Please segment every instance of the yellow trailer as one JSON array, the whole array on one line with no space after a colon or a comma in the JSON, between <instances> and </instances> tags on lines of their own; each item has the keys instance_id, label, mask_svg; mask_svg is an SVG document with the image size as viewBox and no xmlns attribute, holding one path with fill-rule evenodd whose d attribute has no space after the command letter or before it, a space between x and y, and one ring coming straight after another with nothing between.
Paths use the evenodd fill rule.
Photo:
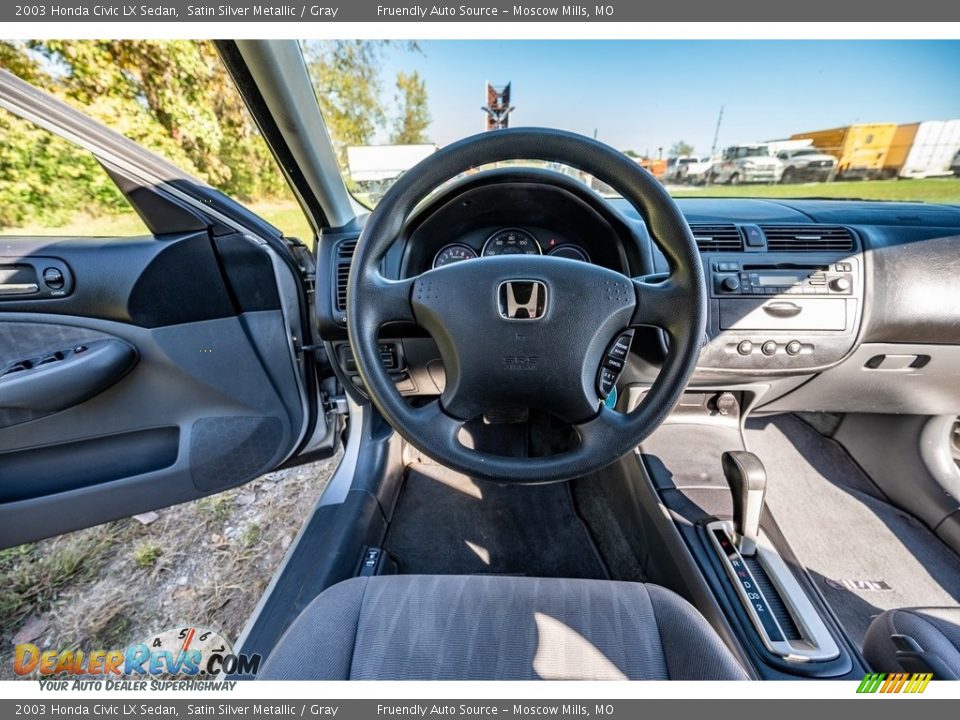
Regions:
<instances>
[{"instance_id":1,"label":"yellow trailer","mask_svg":"<svg viewBox=\"0 0 960 720\"><path fill-rule=\"evenodd\" d=\"M880 177L887 178L894 178L899 175L913 146L919 128L921 123L911 123L897 126L889 149L886 155Z\"/></svg>"},{"instance_id":2,"label":"yellow trailer","mask_svg":"<svg viewBox=\"0 0 960 720\"><path fill-rule=\"evenodd\" d=\"M795 140L810 139L815 147L838 158L837 178L874 178L882 175L887 155L897 130L897 125L893 123L880 124L860 124L812 132L796 134L790 137Z\"/></svg>"}]
</instances>

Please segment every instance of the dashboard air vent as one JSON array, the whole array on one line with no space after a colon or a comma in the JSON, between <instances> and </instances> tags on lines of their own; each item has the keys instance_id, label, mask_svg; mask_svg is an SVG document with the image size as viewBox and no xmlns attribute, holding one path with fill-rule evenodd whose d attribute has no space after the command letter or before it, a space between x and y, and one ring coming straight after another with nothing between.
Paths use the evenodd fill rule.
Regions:
<instances>
[{"instance_id":1,"label":"dashboard air vent","mask_svg":"<svg viewBox=\"0 0 960 720\"><path fill-rule=\"evenodd\" d=\"M768 251L773 252L845 251L851 251L853 247L853 237L849 229L839 226L801 225L799 226L761 226L767 239Z\"/></svg>"},{"instance_id":2,"label":"dashboard air vent","mask_svg":"<svg viewBox=\"0 0 960 720\"><path fill-rule=\"evenodd\" d=\"M342 241L337 245L336 252L335 303L336 301L336 310L342 312L346 311L347 297L347 283L352 259L357 243L356 239Z\"/></svg>"},{"instance_id":3,"label":"dashboard air vent","mask_svg":"<svg viewBox=\"0 0 960 720\"><path fill-rule=\"evenodd\" d=\"M689 223L698 247L701 252L736 252L742 250L742 240L739 229L733 224Z\"/></svg>"}]
</instances>

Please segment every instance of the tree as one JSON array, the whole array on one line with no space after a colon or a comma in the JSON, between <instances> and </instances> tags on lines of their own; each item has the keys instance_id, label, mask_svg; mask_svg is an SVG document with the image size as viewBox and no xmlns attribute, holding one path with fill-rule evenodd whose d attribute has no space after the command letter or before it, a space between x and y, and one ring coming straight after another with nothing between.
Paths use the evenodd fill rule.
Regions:
<instances>
[{"instance_id":1,"label":"tree","mask_svg":"<svg viewBox=\"0 0 960 720\"><path fill-rule=\"evenodd\" d=\"M640 157L638 153L636 153L633 149L623 150L623 154L631 158L638 158Z\"/></svg>"},{"instance_id":2,"label":"tree","mask_svg":"<svg viewBox=\"0 0 960 720\"><path fill-rule=\"evenodd\" d=\"M426 130L431 120L428 107L427 93L424 82L418 72L408 74L401 71L397 73L396 84L397 93L396 101L400 109L400 114L394 121L394 131L391 136L391 142L395 144L422 144L428 142Z\"/></svg>"},{"instance_id":3,"label":"tree","mask_svg":"<svg viewBox=\"0 0 960 720\"><path fill-rule=\"evenodd\" d=\"M49 66L58 70L49 74L47 82L39 84L95 118L229 194L244 200L287 192L283 180L268 149L210 41L99 40L95 41L31 41L31 49L46 57Z\"/></svg>"},{"instance_id":4,"label":"tree","mask_svg":"<svg viewBox=\"0 0 960 720\"><path fill-rule=\"evenodd\" d=\"M670 150L670 156L676 157L693 155L695 147L682 140L674 143Z\"/></svg>"}]
</instances>

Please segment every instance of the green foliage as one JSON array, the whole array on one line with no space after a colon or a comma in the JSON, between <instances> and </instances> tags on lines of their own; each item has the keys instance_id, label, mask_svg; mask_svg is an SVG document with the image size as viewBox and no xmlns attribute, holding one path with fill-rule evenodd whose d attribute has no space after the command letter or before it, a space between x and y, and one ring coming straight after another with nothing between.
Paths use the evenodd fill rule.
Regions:
<instances>
[{"instance_id":1,"label":"green foliage","mask_svg":"<svg viewBox=\"0 0 960 720\"><path fill-rule=\"evenodd\" d=\"M0 42L0 66L47 91L240 201L289 195L289 191L265 143L210 42L178 41L53 41ZM0 120L0 228L25 225L55 227L81 216L95 217L123 211L127 204L97 162L85 152L47 132L4 112Z\"/></svg>"},{"instance_id":2,"label":"green foliage","mask_svg":"<svg viewBox=\"0 0 960 720\"><path fill-rule=\"evenodd\" d=\"M126 201L110 179L92 156L58 137L4 110L0 111L0 227L20 226L29 222L40 223L47 227L55 227L68 221L79 213L95 215L123 210L126 206Z\"/></svg>"},{"instance_id":3,"label":"green foliage","mask_svg":"<svg viewBox=\"0 0 960 720\"><path fill-rule=\"evenodd\" d=\"M310 41L304 44L304 50L318 102L342 169L347 167L346 148L352 145L369 145L378 128L386 122L386 112L381 97L380 71L383 51L390 41L344 40ZM417 43L405 43L405 49L419 52ZM426 106L425 90L423 96L424 110ZM414 73L421 86L423 81Z\"/></svg>"},{"instance_id":4,"label":"green foliage","mask_svg":"<svg viewBox=\"0 0 960 720\"><path fill-rule=\"evenodd\" d=\"M210 41L151 41L107 40L103 41L46 41L34 43L32 47L65 72L55 83L68 102L228 194L243 200L276 195L286 190L283 180L266 146Z\"/></svg>"},{"instance_id":5,"label":"green foliage","mask_svg":"<svg viewBox=\"0 0 960 720\"><path fill-rule=\"evenodd\" d=\"M417 71L411 73L398 72L396 80L397 95L396 100L401 112L394 122L394 132L391 137L391 142L395 144L421 144L429 141L426 132L431 120L429 113L425 83Z\"/></svg>"},{"instance_id":6,"label":"green foliage","mask_svg":"<svg viewBox=\"0 0 960 720\"><path fill-rule=\"evenodd\" d=\"M342 166L346 165L346 146L367 144L375 133L377 126L383 123L385 116L380 97L379 69L383 43L354 40L309 41L304 47L318 102Z\"/></svg>"},{"instance_id":7,"label":"green foliage","mask_svg":"<svg viewBox=\"0 0 960 720\"><path fill-rule=\"evenodd\" d=\"M210 41L98 40L41 40L28 42L0 41L0 66L57 97L238 200L249 202L290 198L290 192L266 144ZM3 111L0 115L0 227L58 227L81 219L112 215L127 209L126 203L97 162L85 152ZM380 97L380 71L384 41L339 41L308 42L305 49L320 106L344 167L347 145L367 144L387 119ZM429 121L422 79L415 73L397 78L404 101L403 117L396 124L405 137L421 138Z\"/></svg>"},{"instance_id":8,"label":"green foliage","mask_svg":"<svg viewBox=\"0 0 960 720\"><path fill-rule=\"evenodd\" d=\"M674 157L687 156L694 154L694 146L693 146L686 142L681 140L673 144L670 150L670 155Z\"/></svg>"},{"instance_id":9,"label":"green foliage","mask_svg":"<svg viewBox=\"0 0 960 720\"><path fill-rule=\"evenodd\" d=\"M152 568L163 554L163 548L159 545L155 543L145 543L135 548L133 552L133 558L136 565L142 569Z\"/></svg>"}]
</instances>

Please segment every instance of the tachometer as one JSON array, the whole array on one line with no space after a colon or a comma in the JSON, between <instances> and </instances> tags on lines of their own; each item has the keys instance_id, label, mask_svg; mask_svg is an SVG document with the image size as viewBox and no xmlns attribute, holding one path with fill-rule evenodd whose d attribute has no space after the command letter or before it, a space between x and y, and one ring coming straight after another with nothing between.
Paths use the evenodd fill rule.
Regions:
<instances>
[{"instance_id":1,"label":"tachometer","mask_svg":"<svg viewBox=\"0 0 960 720\"><path fill-rule=\"evenodd\" d=\"M466 245L457 243L448 245L442 248L437 254L434 259L432 267L437 268L449 264L478 257L476 251Z\"/></svg>"},{"instance_id":2,"label":"tachometer","mask_svg":"<svg viewBox=\"0 0 960 720\"><path fill-rule=\"evenodd\" d=\"M482 257L511 254L528 254L532 255L541 254L541 249L537 240L532 234L524 230L513 228L499 230L489 237L483 246Z\"/></svg>"}]
</instances>

